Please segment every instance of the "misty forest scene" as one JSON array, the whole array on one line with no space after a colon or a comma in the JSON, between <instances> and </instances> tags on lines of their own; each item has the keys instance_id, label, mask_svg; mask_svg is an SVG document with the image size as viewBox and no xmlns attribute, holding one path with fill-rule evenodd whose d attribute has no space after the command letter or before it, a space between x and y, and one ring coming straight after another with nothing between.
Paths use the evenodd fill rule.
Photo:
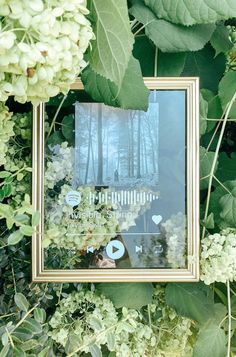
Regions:
<instances>
[{"instance_id":1,"label":"misty forest scene","mask_svg":"<svg viewBox=\"0 0 236 357\"><path fill-rule=\"evenodd\" d=\"M113 108L100 103L82 103L76 102L75 125L75 175L77 184L82 185L125 187L141 187L145 186L152 187L156 186L158 182L158 145L159 123L159 106L157 102L149 103L149 108L147 112L136 110L126 110L118 108Z\"/></svg>"}]
</instances>

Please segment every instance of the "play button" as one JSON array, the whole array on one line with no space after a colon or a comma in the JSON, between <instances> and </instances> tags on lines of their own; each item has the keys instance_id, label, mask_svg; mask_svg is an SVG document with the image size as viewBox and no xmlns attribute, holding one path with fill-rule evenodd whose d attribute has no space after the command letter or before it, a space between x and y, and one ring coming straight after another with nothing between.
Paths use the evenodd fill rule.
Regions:
<instances>
[{"instance_id":1,"label":"play button","mask_svg":"<svg viewBox=\"0 0 236 357\"><path fill-rule=\"evenodd\" d=\"M120 259L124 254L125 252L125 248L123 244L123 243L118 240L112 240L114 241L109 242L107 246L106 247L106 252L109 258L110 258L114 260Z\"/></svg>"}]
</instances>

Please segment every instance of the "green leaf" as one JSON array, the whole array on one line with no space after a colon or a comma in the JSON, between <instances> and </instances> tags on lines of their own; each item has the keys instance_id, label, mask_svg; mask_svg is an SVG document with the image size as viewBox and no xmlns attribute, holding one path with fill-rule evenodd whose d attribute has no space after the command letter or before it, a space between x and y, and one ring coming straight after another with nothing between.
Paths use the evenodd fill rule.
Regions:
<instances>
[{"instance_id":1,"label":"green leaf","mask_svg":"<svg viewBox=\"0 0 236 357\"><path fill-rule=\"evenodd\" d=\"M11 173L6 171L1 171L0 174L0 178L5 178L11 176Z\"/></svg>"},{"instance_id":2,"label":"green leaf","mask_svg":"<svg viewBox=\"0 0 236 357\"><path fill-rule=\"evenodd\" d=\"M214 214L215 221L216 223L221 229L229 227L229 223L223 220L221 215L222 211L222 201L220 205L220 199L226 195L228 191L231 192L236 189L236 180L231 180L233 181L227 181L222 184L226 187L225 188L220 185L211 193L211 198L209 208L209 212L213 212ZM235 223L231 228L236 227Z\"/></svg>"},{"instance_id":3,"label":"green leaf","mask_svg":"<svg viewBox=\"0 0 236 357\"><path fill-rule=\"evenodd\" d=\"M25 351L31 351L40 345L38 341L36 339L32 339L28 341L26 341L22 344L21 345L22 350Z\"/></svg>"},{"instance_id":4,"label":"green leaf","mask_svg":"<svg viewBox=\"0 0 236 357\"><path fill-rule=\"evenodd\" d=\"M216 177L222 182L226 181L227 180L232 180L236 179L236 152L232 153L230 157L224 152L221 152L219 155L219 160L218 169L216 173Z\"/></svg>"},{"instance_id":5,"label":"green leaf","mask_svg":"<svg viewBox=\"0 0 236 357\"><path fill-rule=\"evenodd\" d=\"M106 334L107 340L107 344L109 351L114 351L115 345L115 339L116 341L115 334L113 332L109 332Z\"/></svg>"},{"instance_id":6,"label":"green leaf","mask_svg":"<svg viewBox=\"0 0 236 357\"><path fill-rule=\"evenodd\" d=\"M23 235L31 237L34 232L34 228L28 225L27 225L20 227L20 231Z\"/></svg>"},{"instance_id":7,"label":"green leaf","mask_svg":"<svg viewBox=\"0 0 236 357\"><path fill-rule=\"evenodd\" d=\"M223 53L227 52L233 47L233 43L230 41L230 37L229 30L227 27L222 24L218 24L220 25L217 25L216 29L213 34L210 42L216 52L216 57L219 53L223 52Z\"/></svg>"},{"instance_id":8,"label":"green leaf","mask_svg":"<svg viewBox=\"0 0 236 357\"><path fill-rule=\"evenodd\" d=\"M226 356L226 343L227 341L225 333L219 326L218 324L208 323L206 325L202 327L199 334L195 345L194 348L193 356L196 357L222 357Z\"/></svg>"},{"instance_id":9,"label":"green leaf","mask_svg":"<svg viewBox=\"0 0 236 357\"><path fill-rule=\"evenodd\" d=\"M93 316L92 315L89 319L89 325L96 331L102 330L103 328L103 326L101 322L97 317Z\"/></svg>"},{"instance_id":10,"label":"green leaf","mask_svg":"<svg viewBox=\"0 0 236 357\"><path fill-rule=\"evenodd\" d=\"M34 311L34 318L37 322L42 323L44 323L46 319L46 313L44 309L40 308L36 308Z\"/></svg>"},{"instance_id":11,"label":"green leaf","mask_svg":"<svg viewBox=\"0 0 236 357\"><path fill-rule=\"evenodd\" d=\"M135 58L139 60L141 67L143 76L147 77L154 76L155 58L155 47L152 41L149 40L147 36L145 34L135 37L135 43L133 53ZM168 77L180 76L183 70L185 63L186 57L186 53L164 53L158 50L157 61L156 60L157 72L157 76L163 77L167 76ZM143 55L145 52L145 56Z\"/></svg>"},{"instance_id":12,"label":"green leaf","mask_svg":"<svg viewBox=\"0 0 236 357\"><path fill-rule=\"evenodd\" d=\"M209 213L211 214L207 217L206 221L203 221L203 225L208 229L213 229L215 225L214 220L214 215L213 213Z\"/></svg>"},{"instance_id":13,"label":"green leaf","mask_svg":"<svg viewBox=\"0 0 236 357\"><path fill-rule=\"evenodd\" d=\"M71 114L69 115L64 117L62 121L62 133L66 139L69 143L73 143L75 139L75 118L73 114Z\"/></svg>"},{"instance_id":14,"label":"green leaf","mask_svg":"<svg viewBox=\"0 0 236 357\"><path fill-rule=\"evenodd\" d=\"M33 334L30 329L21 327L19 327L12 333L12 337L13 336L17 338L21 341L23 342L24 341L30 340L33 336Z\"/></svg>"},{"instance_id":15,"label":"green leaf","mask_svg":"<svg viewBox=\"0 0 236 357\"><path fill-rule=\"evenodd\" d=\"M214 323L219 325L225 317L227 314L227 310L226 306L220 303L216 303L215 305L214 303L214 316L211 321L214 322Z\"/></svg>"},{"instance_id":16,"label":"green leaf","mask_svg":"<svg viewBox=\"0 0 236 357\"><path fill-rule=\"evenodd\" d=\"M39 225L40 221L40 212L36 211L38 212L34 212L34 214L32 216L32 226L34 227L38 225Z\"/></svg>"},{"instance_id":17,"label":"green leaf","mask_svg":"<svg viewBox=\"0 0 236 357\"><path fill-rule=\"evenodd\" d=\"M203 323L214 315L213 304L213 295L209 287L208 287L202 283L169 283L166 288L166 304L175 309L178 314L182 316L188 317L199 322L199 323Z\"/></svg>"},{"instance_id":18,"label":"green leaf","mask_svg":"<svg viewBox=\"0 0 236 357\"><path fill-rule=\"evenodd\" d=\"M236 16L236 2L233 0L196 0L175 0L174 5L172 0L145 0L146 5L148 5L155 13L159 17L175 23L187 25L187 26L195 24L214 23L221 20L225 20Z\"/></svg>"},{"instance_id":19,"label":"green leaf","mask_svg":"<svg viewBox=\"0 0 236 357\"><path fill-rule=\"evenodd\" d=\"M20 348L19 347L15 347L13 351L13 356L16 357L26 357L26 355L24 351Z\"/></svg>"},{"instance_id":20,"label":"green leaf","mask_svg":"<svg viewBox=\"0 0 236 357\"><path fill-rule=\"evenodd\" d=\"M219 82L223 76L225 69L226 60L224 55L222 53L215 58L215 51L210 45L206 45L201 51L199 51L192 53L188 53L187 56L184 70L182 76L199 76L201 79L200 84L202 88L208 89L213 91L214 93L218 91Z\"/></svg>"},{"instance_id":21,"label":"green leaf","mask_svg":"<svg viewBox=\"0 0 236 357\"><path fill-rule=\"evenodd\" d=\"M29 220L30 220L28 215L24 214L17 214L14 218L15 223L26 224L26 225L29 224Z\"/></svg>"},{"instance_id":22,"label":"green leaf","mask_svg":"<svg viewBox=\"0 0 236 357\"><path fill-rule=\"evenodd\" d=\"M98 285L98 291L100 292L112 301L117 308L124 307L138 309L149 304L152 300L153 286L151 283L102 283Z\"/></svg>"},{"instance_id":23,"label":"green leaf","mask_svg":"<svg viewBox=\"0 0 236 357\"><path fill-rule=\"evenodd\" d=\"M181 25L173 24L164 20L159 20L152 11L145 6L141 0L139 0L131 7L130 12L135 18L145 26L145 31L146 35L150 38L159 49L164 52L173 52L196 51L202 49L204 46L210 39L215 29L215 25L208 24L206 25L197 25L190 27L185 27Z\"/></svg>"},{"instance_id":24,"label":"green leaf","mask_svg":"<svg viewBox=\"0 0 236 357\"><path fill-rule=\"evenodd\" d=\"M24 174L22 173L18 173L17 176L17 181L22 181L23 177L24 179Z\"/></svg>"},{"instance_id":25,"label":"green leaf","mask_svg":"<svg viewBox=\"0 0 236 357\"><path fill-rule=\"evenodd\" d=\"M158 51L157 66L157 75L161 77L176 77L180 76L184 68L186 57L186 53L164 53L160 51Z\"/></svg>"},{"instance_id":26,"label":"green leaf","mask_svg":"<svg viewBox=\"0 0 236 357\"><path fill-rule=\"evenodd\" d=\"M234 187L231 192L226 194L222 197L220 198L219 203L221 208L220 217L231 227L235 227L236 225L236 187Z\"/></svg>"},{"instance_id":27,"label":"green leaf","mask_svg":"<svg viewBox=\"0 0 236 357\"><path fill-rule=\"evenodd\" d=\"M131 56L134 39L131 30L129 20L126 0L118 0L120 1L113 0L107 1L101 0L91 1L91 13L95 21L94 33L95 32L96 39L93 43L91 52L89 62L94 71L112 81L120 87Z\"/></svg>"},{"instance_id":28,"label":"green leaf","mask_svg":"<svg viewBox=\"0 0 236 357\"><path fill-rule=\"evenodd\" d=\"M70 333L67 340L65 347L65 351L68 355L69 354L75 351L79 346L81 342L81 338L77 335L73 334L75 333Z\"/></svg>"},{"instance_id":29,"label":"green leaf","mask_svg":"<svg viewBox=\"0 0 236 357\"><path fill-rule=\"evenodd\" d=\"M19 231L21 230L18 230L16 231L11 234L10 235L8 238L8 245L15 245L19 243L22 239L23 238L23 234Z\"/></svg>"},{"instance_id":30,"label":"green leaf","mask_svg":"<svg viewBox=\"0 0 236 357\"><path fill-rule=\"evenodd\" d=\"M64 140L64 138L61 132L62 131L57 131L55 132L51 135L50 136L47 141L48 146L50 143L53 146L59 144L61 144Z\"/></svg>"},{"instance_id":31,"label":"green leaf","mask_svg":"<svg viewBox=\"0 0 236 357\"><path fill-rule=\"evenodd\" d=\"M221 102L223 109L225 109L227 105L231 100L233 96L236 91L236 71L230 71L228 72L227 72L221 81L219 85L219 94ZM236 102L235 102L232 107L231 111L230 112L230 116L234 118L236 117Z\"/></svg>"},{"instance_id":32,"label":"green leaf","mask_svg":"<svg viewBox=\"0 0 236 357\"><path fill-rule=\"evenodd\" d=\"M99 347L95 344L93 346L92 344L89 348L89 352L90 351L92 357L102 357L102 353Z\"/></svg>"},{"instance_id":33,"label":"green leaf","mask_svg":"<svg viewBox=\"0 0 236 357\"><path fill-rule=\"evenodd\" d=\"M7 356L10 349L10 345L8 344L3 347L3 348L0 352L0 357L6 357Z\"/></svg>"},{"instance_id":34,"label":"green leaf","mask_svg":"<svg viewBox=\"0 0 236 357\"><path fill-rule=\"evenodd\" d=\"M12 191L12 185L10 184L5 184L3 187L3 192L5 197L9 197L11 195Z\"/></svg>"},{"instance_id":35,"label":"green leaf","mask_svg":"<svg viewBox=\"0 0 236 357\"><path fill-rule=\"evenodd\" d=\"M201 189L206 189L208 186L209 179L209 175L211 170L215 154L214 152L208 151L203 147L200 147L200 171L201 175L200 186ZM217 163L214 172L215 172L217 168L218 162Z\"/></svg>"},{"instance_id":36,"label":"green leaf","mask_svg":"<svg viewBox=\"0 0 236 357\"><path fill-rule=\"evenodd\" d=\"M42 332L42 328L39 322L38 322L33 319L28 317L23 323L21 326L24 328L25 328L29 329L32 333L33 334L40 334Z\"/></svg>"},{"instance_id":37,"label":"green leaf","mask_svg":"<svg viewBox=\"0 0 236 357\"><path fill-rule=\"evenodd\" d=\"M134 109L147 110L148 106L149 91L144 84L139 62L135 59L131 57L129 64L122 82L120 90L118 88L116 84L94 72L90 67L86 68L82 75L82 79L86 92L88 92L94 100L98 102L102 102L108 105L113 106L120 107L126 109Z\"/></svg>"},{"instance_id":38,"label":"green leaf","mask_svg":"<svg viewBox=\"0 0 236 357\"><path fill-rule=\"evenodd\" d=\"M16 293L14 296L14 300L18 308L22 311L27 312L29 307L29 304L25 296L21 293Z\"/></svg>"}]
</instances>

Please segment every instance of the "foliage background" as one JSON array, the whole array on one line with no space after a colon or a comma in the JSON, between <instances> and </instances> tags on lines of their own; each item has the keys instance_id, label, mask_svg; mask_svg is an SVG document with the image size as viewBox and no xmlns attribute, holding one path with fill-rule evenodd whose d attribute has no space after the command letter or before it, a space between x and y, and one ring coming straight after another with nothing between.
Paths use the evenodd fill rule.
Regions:
<instances>
[{"instance_id":1,"label":"foliage background","mask_svg":"<svg viewBox=\"0 0 236 357\"><path fill-rule=\"evenodd\" d=\"M209 286L201 282L192 284L184 283L152 284L84 284L31 284L31 262L30 237L38 222L38 214L33 211L30 205L31 179L31 104L19 105L10 97L7 103L13 113L14 135L10 139L5 163L0 174L0 238L0 293L0 336L0 356L70 356L74 355L119 356L111 341L126 329L128 350L121 352L120 356L158 355L163 356L227 357L236 355L236 288L234 280L227 284L216 282ZM120 1L89 0L90 18L96 38L86 56L89 65L81 74L86 90L94 100L125 108L147 109L148 92L143 83L142 76L199 76L201 85L201 118L200 122L201 136L201 216L202 238L215 233L226 227L236 228L236 106L234 102L236 89L236 2L232 0L211 1L207 0L142 0ZM83 348L78 349L72 335L66 350L51 337L49 323L61 301L77 291L92 291L95 297L102 293L114 304L117 315L122 320L127 312L124 308L137 313L129 325L124 325L111 336L100 324L90 327L91 341ZM147 342L141 355L136 349L144 338L138 332L143 329L148 325L156 337L164 329L170 332L162 337L167 346L156 343L152 350ZM183 332L192 331L183 350L174 347L177 340L182 343L182 336L171 324L183 326ZM106 339L102 348L98 336L102 329ZM187 317L191 322L190 327L184 326ZM83 317L90 311L85 309ZM171 142L173 133L168 135ZM162 296L158 293L161 288Z\"/></svg>"}]
</instances>

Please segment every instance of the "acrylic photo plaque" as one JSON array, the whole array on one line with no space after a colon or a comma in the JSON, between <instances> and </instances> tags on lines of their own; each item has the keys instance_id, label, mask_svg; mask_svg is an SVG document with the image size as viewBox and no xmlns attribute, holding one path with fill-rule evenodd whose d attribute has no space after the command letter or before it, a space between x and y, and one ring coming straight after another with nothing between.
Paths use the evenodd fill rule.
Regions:
<instances>
[{"instance_id":1,"label":"acrylic photo plaque","mask_svg":"<svg viewBox=\"0 0 236 357\"><path fill-rule=\"evenodd\" d=\"M145 78L145 82L150 91L148 112L116 108L92 101L83 89L83 85L79 80L74 84L66 97L60 95L49 102L34 109L33 162L33 205L41 214L41 220L37 230L33 237L32 252L33 281L83 282L118 281L198 281L199 277L199 89L198 78Z\"/></svg>"}]
</instances>

